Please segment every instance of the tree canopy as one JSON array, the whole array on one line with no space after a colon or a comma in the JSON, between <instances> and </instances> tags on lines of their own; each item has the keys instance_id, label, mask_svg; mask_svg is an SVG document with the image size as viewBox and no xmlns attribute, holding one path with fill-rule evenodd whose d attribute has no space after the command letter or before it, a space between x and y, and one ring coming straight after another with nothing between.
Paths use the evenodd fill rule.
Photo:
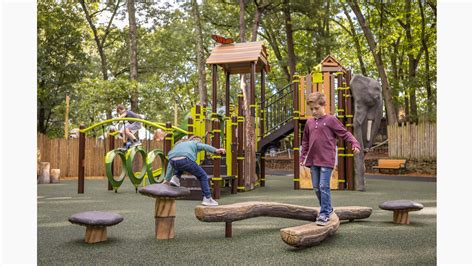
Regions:
<instances>
[{"instance_id":1,"label":"tree canopy","mask_svg":"<svg viewBox=\"0 0 474 266\"><path fill-rule=\"evenodd\" d=\"M159 122L173 121L176 104L180 122L194 104L210 99L203 93L210 92L210 68L202 64L216 44L210 37L213 33L240 41L240 1L205 0L201 1L171 1L163 3L152 1L134 1L134 10L121 0L99 2L39 0L37 24L38 66L38 100L37 131L52 136L64 136L65 96L70 96L71 100L69 128L100 121L114 115L116 105L121 103L130 108L135 100L138 112L146 115L148 119ZM244 0L245 41L253 38L266 44L272 69L267 78L267 94L290 83L292 71L299 75L308 73L327 55L331 54L354 73L379 79L384 88L385 111L397 116L393 123L436 119L436 2L427 0L385 1L362 1ZM218 106L223 104L223 82L219 82ZM240 88L240 80L231 78L231 87L234 92ZM132 64L131 52L136 52L136 62ZM133 21L128 19L132 11L135 17ZM131 45L131 35L137 46Z\"/></svg>"}]
</instances>

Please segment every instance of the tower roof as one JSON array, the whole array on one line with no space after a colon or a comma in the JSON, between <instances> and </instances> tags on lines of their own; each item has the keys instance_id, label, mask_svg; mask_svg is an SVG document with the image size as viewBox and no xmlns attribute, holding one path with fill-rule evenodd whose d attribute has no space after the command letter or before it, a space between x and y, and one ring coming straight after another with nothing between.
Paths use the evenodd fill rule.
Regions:
<instances>
[{"instance_id":1,"label":"tower roof","mask_svg":"<svg viewBox=\"0 0 474 266\"><path fill-rule=\"evenodd\" d=\"M263 42L246 42L244 43L222 44L215 47L212 51L206 62L208 64L216 64L224 68L224 69L232 74L245 74L251 72L250 62L256 62L256 72L260 72L262 69L266 72L270 72L270 66L268 62L268 54L264 45Z\"/></svg>"}]
</instances>

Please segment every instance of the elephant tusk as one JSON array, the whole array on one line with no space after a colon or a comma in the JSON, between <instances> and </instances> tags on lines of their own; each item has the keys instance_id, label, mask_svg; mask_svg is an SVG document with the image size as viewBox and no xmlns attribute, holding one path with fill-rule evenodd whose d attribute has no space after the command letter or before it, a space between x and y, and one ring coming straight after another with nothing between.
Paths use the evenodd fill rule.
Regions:
<instances>
[{"instance_id":1,"label":"elephant tusk","mask_svg":"<svg viewBox=\"0 0 474 266\"><path fill-rule=\"evenodd\" d=\"M368 120L367 131L367 141L370 141L371 137L371 132L372 124L373 120Z\"/></svg>"}]
</instances>

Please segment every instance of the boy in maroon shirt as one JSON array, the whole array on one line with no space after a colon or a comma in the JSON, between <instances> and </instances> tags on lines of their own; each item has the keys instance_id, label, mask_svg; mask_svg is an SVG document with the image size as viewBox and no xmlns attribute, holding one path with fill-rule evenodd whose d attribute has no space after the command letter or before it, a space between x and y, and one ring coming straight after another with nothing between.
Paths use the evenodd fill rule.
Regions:
<instances>
[{"instance_id":1,"label":"boy in maroon shirt","mask_svg":"<svg viewBox=\"0 0 474 266\"><path fill-rule=\"evenodd\" d=\"M316 224L323 225L327 224L333 211L331 201L330 180L337 156L336 144L337 136L351 143L354 154L360 153L360 145L353 135L349 132L336 117L325 113L326 98L323 93L316 92L307 95L307 104L315 119L308 119L305 126L302 141L302 148L300 164L311 168L312 184L321 207L319 216L316 220Z\"/></svg>"}]
</instances>

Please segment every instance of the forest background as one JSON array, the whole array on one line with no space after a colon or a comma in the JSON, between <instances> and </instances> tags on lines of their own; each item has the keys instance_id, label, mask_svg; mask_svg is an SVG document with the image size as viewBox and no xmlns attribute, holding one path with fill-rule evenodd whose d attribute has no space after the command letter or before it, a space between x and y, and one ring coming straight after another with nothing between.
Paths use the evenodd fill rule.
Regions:
<instances>
[{"instance_id":1,"label":"forest background","mask_svg":"<svg viewBox=\"0 0 474 266\"><path fill-rule=\"evenodd\" d=\"M377 79L383 87L384 111L388 123L436 121L436 36L437 8L435 1L421 0L389 1L342 1L262 0L148 1L120 0L98 1L68 1L38 0L37 6L37 132L53 137L64 137L64 120L66 109L66 96L70 96L69 130L81 124L89 125L115 116L115 105L122 103L151 120L160 122L173 121L177 109L178 121L182 121L193 105L199 103L209 105L210 71L204 62L216 44L210 36L215 33L238 41L264 41L272 68L267 78L266 93L270 95L290 82L292 75L309 73L327 55L332 55L353 72ZM240 86L239 77L231 77L231 94L235 99ZM223 105L223 82L219 82L218 107Z\"/></svg>"}]
</instances>

